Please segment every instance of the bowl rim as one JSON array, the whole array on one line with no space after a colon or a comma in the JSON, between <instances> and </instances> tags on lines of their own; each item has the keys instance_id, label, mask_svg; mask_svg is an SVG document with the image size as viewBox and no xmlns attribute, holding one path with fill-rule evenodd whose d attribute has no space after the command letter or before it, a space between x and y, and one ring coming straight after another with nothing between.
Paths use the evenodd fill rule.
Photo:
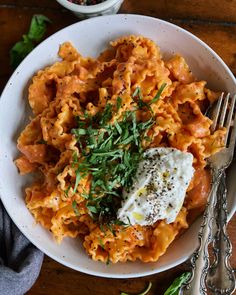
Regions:
<instances>
[{"instance_id":1,"label":"bowl rim","mask_svg":"<svg viewBox=\"0 0 236 295\"><path fill-rule=\"evenodd\" d=\"M98 4L86 6L87 5L81 5L70 2L67 0L56 0L57 2L66 8L74 12L82 13L86 14L91 13L98 13L108 9L114 6L116 3L123 2L123 0L105 0L105 1Z\"/></svg>"},{"instance_id":2,"label":"bowl rim","mask_svg":"<svg viewBox=\"0 0 236 295\"><path fill-rule=\"evenodd\" d=\"M33 243L31 240L31 237L26 228L21 227L16 221L15 216L11 212L11 210L7 210L7 206L3 203L6 198L1 196L2 192L0 187L0 198L5 208L12 220L15 224L20 230L31 242L33 244L48 256L62 264L75 270L88 274L100 277L117 278L133 278L146 276L151 275L168 270L180 264L188 259L192 254L194 250L190 251L186 253L180 258L168 264L168 266L162 266L158 268L152 269L150 266L150 270L146 270L141 273L126 273L116 274L112 273L108 274L97 271L91 270L83 266L77 265L76 266L67 261L64 260L53 253L50 250L44 249L44 246L33 239ZM236 80L232 72L222 59L218 55L214 50L209 47L206 43L188 31L179 26L164 20L153 17L143 15L131 14L119 14L117 15L101 16L90 19L83 20L82 22L88 22L103 18L134 18L151 19L163 23L183 32L184 33L194 39L207 49L211 54L219 60L221 64L227 71L229 75L235 82L236 87ZM5 94L8 88L11 84L12 77L14 77L24 64L25 60L29 59L32 53L33 52L41 47L52 38L54 38L64 30L66 30L71 27L76 27L81 21L70 25L56 32L47 38L36 47L22 62L15 70L12 74L5 86L1 95L0 100L0 106L1 104L1 99ZM230 210L229 219L231 219L233 215L236 210L236 201Z\"/></svg>"}]
</instances>

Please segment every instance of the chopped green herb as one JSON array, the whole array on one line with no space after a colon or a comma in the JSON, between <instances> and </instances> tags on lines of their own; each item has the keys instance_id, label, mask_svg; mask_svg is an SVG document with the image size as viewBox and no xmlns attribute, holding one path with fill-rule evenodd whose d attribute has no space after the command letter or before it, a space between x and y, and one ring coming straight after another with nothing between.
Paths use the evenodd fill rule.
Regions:
<instances>
[{"instance_id":1,"label":"chopped green herb","mask_svg":"<svg viewBox=\"0 0 236 295\"><path fill-rule=\"evenodd\" d=\"M98 239L100 245L103 250L105 249L105 246L101 238L99 236Z\"/></svg>"},{"instance_id":2,"label":"chopped green herb","mask_svg":"<svg viewBox=\"0 0 236 295\"><path fill-rule=\"evenodd\" d=\"M152 282L149 282L147 288L146 286L145 290L140 293L136 294L139 295L147 295L150 290L152 286ZM120 295L130 295L128 293L122 292L121 291Z\"/></svg>"},{"instance_id":3,"label":"chopped green herb","mask_svg":"<svg viewBox=\"0 0 236 295\"><path fill-rule=\"evenodd\" d=\"M72 167L75 169L76 177L74 188L75 193L80 180L85 176L89 174L92 176L91 181L90 192L83 196L88 199L87 206L90 215L95 219L99 219L100 224L105 219L109 222L115 218L117 209L122 199L121 187L127 188L131 186L139 163L143 156L144 150L142 146L142 141L146 135L147 130L152 126L154 122L152 117L145 122L139 122L136 117L136 111L123 111L120 120L110 124L110 121L113 116L113 112L118 110L113 110L112 105L107 104L103 111L98 113L94 116L86 115L80 117L76 116L77 128L72 128L71 132L76 138L78 146L83 157L80 160L76 154L73 155ZM121 98L117 97L117 109L121 103Z\"/></svg>"},{"instance_id":4,"label":"chopped green herb","mask_svg":"<svg viewBox=\"0 0 236 295\"><path fill-rule=\"evenodd\" d=\"M89 193L86 193L84 190L82 194L81 192L81 196L85 199L89 199L90 197Z\"/></svg>"},{"instance_id":5,"label":"chopped green herb","mask_svg":"<svg viewBox=\"0 0 236 295\"><path fill-rule=\"evenodd\" d=\"M116 225L126 226L127 224L122 221L121 221L117 219L118 220L114 220L113 223Z\"/></svg>"},{"instance_id":6,"label":"chopped green herb","mask_svg":"<svg viewBox=\"0 0 236 295\"><path fill-rule=\"evenodd\" d=\"M122 130L118 122L117 123L116 119L114 123L117 130L119 134L122 134Z\"/></svg>"},{"instance_id":7,"label":"chopped green herb","mask_svg":"<svg viewBox=\"0 0 236 295\"><path fill-rule=\"evenodd\" d=\"M71 133L74 134L79 137L80 135L84 135L87 134L87 130L85 129L80 128L78 129L73 129L72 128Z\"/></svg>"},{"instance_id":8,"label":"chopped green herb","mask_svg":"<svg viewBox=\"0 0 236 295\"><path fill-rule=\"evenodd\" d=\"M10 61L12 68L16 68L19 64L33 49L42 39L46 31L47 24L51 22L46 16L42 15L34 15L31 21L30 29L29 30L28 34L24 34L22 37L22 40L18 42L14 45L10 51Z\"/></svg>"},{"instance_id":9,"label":"chopped green herb","mask_svg":"<svg viewBox=\"0 0 236 295\"><path fill-rule=\"evenodd\" d=\"M72 202L72 206L74 211L77 217L78 216L80 215L77 207L77 202L75 200Z\"/></svg>"},{"instance_id":10,"label":"chopped green herb","mask_svg":"<svg viewBox=\"0 0 236 295\"><path fill-rule=\"evenodd\" d=\"M111 104L107 104L105 107L105 108L103 112L103 113L98 114L100 115L100 122L99 120L100 125L104 125L109 121L111 120L112 116L112 106Z\"/></svg>"},{"instance_id":11,"label":"chopped green herb","mask_svg":"<svg viewBox=\"0 0 236 295\"><path fill-rule=\"evenodd\" d=\"M150 111L150 107L149 104L143 101L143 97L142 92L140 87L137 87L134 92L132 96L133 99L136 100L137 100L137 104L140 109L144 108L145 107L149 109Z\"/></svg>"},{"instance_id":12,"label":"chopped green herb","mask_svg":"<svg viewBox=\"0 0 236 295\"><path fill-rule=\"evenodd\" d=\"M115 232L111 223L108 223L107 226L110 231L113 235L115 237L116 236L116 232Z\"/></svg>"},{"instance_id":13,"label":"chopped green herb","mask_svg":"<svg viewBox=\"0 0 236 295\"><path fill-rule=\"evenodd\" d=\"M178 295L180 290L181 286L188 281L191 275L191 273L190 272L186 272L184 273L179 277L175 279L169 288L165 291L164 295Z\"/></svg>"},{"instance_id":14,"label":"chopped green herb","mask_svg":"<svg viewBox=\"0 0 236 295\"><path fill-rule=\"evenodd\" d=\"M167 85L167 83L163 83L155 96L149 103L143 101L143 97L142 92L140 87L137 87L134 92L132 96L133 99L136 100L137 104L140 109L143 108L147 108L151 113L152 114L153 112L151 107L149 106L153 103L154 103L159 100L160 97L164 89Z\"/></svg>"},{"instance_id":15,"label":"chopped green herb","mask_svg":"<svg viewBox=\"0 0 236 295\"><path fill-rule=\"evenodd\" d=\"M149 142L153 141L152 140L150 136L144 136L144 140L145 140Z\"/></svg>"},{"instance_id":16,"label":"chopped green herb","mask_svg":"<svg viewBox=\"0 0 236 295\"><path fill-rule=\"evenodd\" d=\"M65 191L66 198L67 196L68 198L68 193L71 187L71 185L69 185Z\"/></svg>"},{"instance_id":17,"label":"chopped green herb","mask_svg":"<svg viewBox=\"0 0 236 295\"><path fill-rule=\"evenodd\" d=\"M76 152L74 152L72 156L73 163L72 161L72 167L74 168L77 163L78 165L78 157Z\"/></svg>"},{"instance_id":18,"label":"chopped green herb","mask_svg":"<svg viewBox=\"0 0 236 295\"><path fill-rule=\"evenodd\" d=\"M151 104L159 100L160 97L163 91L167 84L165 83L163 83L159 89L157 93L153 99L151 100L149 104Z\"/></svg>"},{"instance_id":19,"label":"chopped green herb","mask_svg":"<svg viewBox=\"0 0 236 295\"><path fill-rule=\"evenodd\" d=\"M106 232L102 223L101 222L100 227L101 230L106 236Z\"/></svg>"},{"instance_id":20,"label":"chopped green herb","mask_svg":"<svg viewBox=\"0 0 236 295\"><path fill-rule=\"evenodd\" d=\"M98 213L98 211L96 207L94 206L90 206L88 205L86 206L91 213Z\"/></svg>"},{"instance_id":21,"label":"chopped green herb","mask_svg":"<svg viewBox=\"0 0 236 295\"><path fill-rule=\"evenodd\" d=\"M36 143L39 144L47 144L47 142L46 141L42 139L43 140L40 140Z\"/></svg>"},{"instance_id":22,"label":"chopped green herb","mask_svg":"<svg viewBox=\"0 0 236 295\"><path fill-rule=\"evenodd\" d=\"M142 99L142 95L140 87L136 87L135 91L134 91L132 96L133 98L138 97L141 99Z\"/></svg>"},{"instance_id":23,"label":"chopped green herb","mask_svg":"<svg viewBox=\"0 0 236 295\"><path fill-rule=\"evenodd\" d=\"M78 185L80 180L81 180L81 175L79 170L77 168L76 173L76 179L73 191L74 194L76 192L77 188Z\"/></svg>"},{"instance_id":24,"label":"chopped green herb","mask_svg":"<svg viewBox=\"0 0 236 295\"><path fill-rule=\"evenodd\" d=\"M106 265L109 265L110 263L110 255L108 251L108 257L107 258Z\"/></svg>"},{"instance_id":25,"label":"chopped green herb","mask_svg":"<svg viewBox=\"0 0 236 295\"><path fill-rule=\"evenodd\" d=\"M116 103L117 111L121 110L120 109L122 104L122 98L121 97L117 97L117 105Z\"/></svg>"},{"instance_id":26,"label":"chopped green herb","mask_svg":"<svg viewBox=\"0 0 236 295\"><path fill-rule=\"evenodd\" d=\"M129 226L130 225L131 227L131 222L129 216L127 216Z\"/></svg>"}]
</instances>

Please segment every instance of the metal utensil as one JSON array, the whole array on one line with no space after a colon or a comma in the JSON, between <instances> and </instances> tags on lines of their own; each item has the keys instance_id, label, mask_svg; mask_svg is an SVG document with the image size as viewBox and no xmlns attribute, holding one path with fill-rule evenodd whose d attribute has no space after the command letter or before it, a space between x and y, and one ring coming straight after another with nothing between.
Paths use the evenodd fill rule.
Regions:
<instances>
[{"instance_id":1,"label":"metal utensil","mask_svg":"<svg viewBox=\"0 0 236 295\"><path fill-rule=\"evenodd\" d=\"M232 247L228 236L226 232L227 216L227 211L226 207L227 203L226 197L225 174L225 170L230 164L233 158L236 136L236 119L233 119L236 95L230 100L230 94L225 95L222 93L213 112L213 123L210 131L214 132L217 128L224 127L227 129L225 140L225 148L209 158L209 164L212 170L212 185L205 211L203 217L203 221L198 235L199 241L199 246L191 258L192 270L192 275L190 279L181 289L179 294L184 295L207 295L206 280L208 286L214 293L214 295L220 294L229 295L233 294L235 287L235 276L229 262L229 258L232 253ZM208 247L212 239L215 256L215 260L212 266L210 266ZM213 232L212 228L214 218L217 218L216 223L217 231L213 238ZM209 274L207 273L210 267Z\"/></svg>"}]
</instances>

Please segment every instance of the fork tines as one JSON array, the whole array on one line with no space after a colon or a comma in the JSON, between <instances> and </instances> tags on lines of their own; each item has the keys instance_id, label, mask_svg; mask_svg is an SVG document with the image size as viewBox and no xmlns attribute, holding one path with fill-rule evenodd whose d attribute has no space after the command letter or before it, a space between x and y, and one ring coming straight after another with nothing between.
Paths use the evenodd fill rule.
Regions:
<instances>
[{"instance_id":1,"label":"fork tines","mask_svg":"<svg viewBox=\"0 0 236 295\"><path fill-rule=\"evenodd\" d=\"M214 132L216 129L221 128L224 126L226 128L225 143L226 146L230 145L230 142L235 141L236 133L236 121L234 117L235 104L236 100L236 94L234 94L231 98L230 93L227 93L226 95L222 92L217 102L217 104L214 110L213 116L214 118L213 123L211 127L211 132ZM231 127L233 127L233 130L231 130ZM223 102L223 107L222 105Z\"/></svg>"}]
</instances>

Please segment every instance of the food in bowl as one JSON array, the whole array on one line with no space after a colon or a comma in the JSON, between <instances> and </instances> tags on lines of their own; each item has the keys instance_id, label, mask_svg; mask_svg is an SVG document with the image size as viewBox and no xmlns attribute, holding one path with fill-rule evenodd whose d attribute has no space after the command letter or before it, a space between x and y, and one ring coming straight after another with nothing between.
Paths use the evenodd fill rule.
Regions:
<instances>
[{"instance_id":1,"label":"food in bowl","mask_svg":"<svg viewBox=\"0 0 236 295\"><path fill-rule=\"evenodd\" d=\"M114 263L139 260L145 262L156 262L183 230L187 229L191 221L204 210L210 187L210 175L207 165L207 158L223 148L225 129L220 129L211 134L210 128L212 121L204 115L208 106L217 99L218 95L206 87L206 81L196 81L183 57L177 55L166 61L162 60L159 48L153 41L142 36L130 35L111 42L111 46L96 58L83 57L68 41L60 46L59 55L62 60L38 72L33 78L29 90L29 103L35 115L20 135L17 145L22 154L15 162L21 174L38 171L38 177L32 185L26 188L26 203L28 208L38 222L51 231L57 241L61 242L64 237L82 237L84 247L91 259Z\"/></svg>"},{"instance_id":2,"label":"food in bowl","mask_svg":"<svg viewBox=\"0 0 236 295\"><path fill-rule=\"evenodd\" d=\"M71 0L73 1L67 0L55 0L59 3L64 7L69 10L73 12L76 16L83 19L84 18L88 18L97 16L113 14L117 13L120 8L122 3L123 3L123 0L110 0L100 1L94 0L88 1L90 0L84 1Z\"/></svg>"},{"instance_id":3,"label":"food in bowl","mask_svg":"<svg viewBox=\"0 0 236 295\"><path fill-rule=\"evenodd\" d=\"M68 0L69 2L80 5L95 5L103 2L107 0Z\"/></svg>"}]
</instances>

